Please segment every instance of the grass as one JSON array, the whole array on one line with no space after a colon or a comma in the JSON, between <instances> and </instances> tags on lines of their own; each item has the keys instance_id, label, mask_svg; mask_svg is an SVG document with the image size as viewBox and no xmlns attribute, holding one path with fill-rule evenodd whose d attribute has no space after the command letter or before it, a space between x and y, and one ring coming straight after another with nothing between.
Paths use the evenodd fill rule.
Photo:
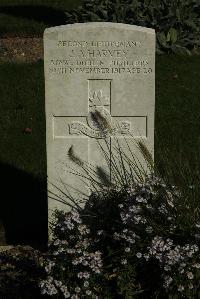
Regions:
<instances>
[{"instance_id":1,"label":"grass","mask_svg":"<svg viewBox=\"0 0 200 299\"><path fill-rule=\"evenodd\" d=\"M1 0L0 5L0 36L42 36L45 28L65 24L66 22L65 11L75 8L81 4L81 0L61 0L57 1L49 0L10 0Z\"/></svg>"},{"instance_id":2,"label":"grass","mask_svg":"<svg viewBox=\"0 0 200 299\"><path fill-rule=\"evenodd\" d=\"M62 9L68 9L76 6L78 2L81 2L78 0L40 0L1 0L0 4L0 8L2 6L22 6L26 5L30 6L34 5L40 5L49 6Z\"/></svg>"},{"instance_id":3,"label":"grass","mask_svg":"<svg viewBox=\"0 0 200 299\"><path fill-rule=\"evenodd\" d=\"M1 124L0 131L1 139L0 152L1 150L0 158L1 162L10 164L21 170L29 173L40 178L45 176L45 135L44 88L43 69L42 64L19 64L3 64L1 67L1 83L0 87L1 101L1 107L2 111L1 118ZM26 133L23 131L27 128L31 128L32 133Z\"/></svg>"},{"instance_id":4,"label":"grass","mask_svg":"<svg viewBox=\"0 0 200 299\"><path fill-rule=\"evenodd\" d=\"M46 161L45 128L45 111L43 61L32 64L16 64L2 63L0 69L1 80L0 84L1 106L0 131L1 140L0 147L0 157L2 180L2 194L5 194L5 199L0 204L0 216L4 216L7 226L9 243L19 242L19 235L23 243L35 243L45 239L47 218L46 187ZM200 71L199 67L200 57L196 56L189 57L169 55L156 57L156 104L155 123L156 133L155 156L158 161L163 160L160 164L161 170L163 164L174 171L174 176L178 179L185 168L189 167L192 173L199 171L200 157L199 153L200 143ZM32 129L26 132L26 128Z\"/></svg>"},{"instance_id":5,"label":"grass","mask_svg":"<svg viewBox=\"0 0 200 299\"><path fill-rule=\"evenodd\" d=\"M155 116L156 138L156 150L157 158L165 163L165 168L167 165L170 171L174 171L174 175L177 180L180 176L180 172L182 172L183 176L187 176L189 171L192 176L197 175L199 171L200 153L200 96L200 81L199 77L200 71L199 67L200 61L200 57L196 56L189 57L185 56L166 55L157 58L156 73L156 111Z\"/></svg>"},{"instance_id":6,"label":"grass","mask_svg":"<svg viewBox=\"0 0 200 299\"><path fill-rule=\"evenodd\" d=\"M1 185L2 194L0 204L0 218L3 222L5 228L7 244L30 244L37 247L43 247L47 241L47 211L46 188L46 156L45 127L44 94L43 66L41 62L40 64L21 65L17 64L1 64L0 72L1 80L0 88L1 100L0 134L1 138L0 147L0 167L2 180Z\"/></svg>"}]
</instances>

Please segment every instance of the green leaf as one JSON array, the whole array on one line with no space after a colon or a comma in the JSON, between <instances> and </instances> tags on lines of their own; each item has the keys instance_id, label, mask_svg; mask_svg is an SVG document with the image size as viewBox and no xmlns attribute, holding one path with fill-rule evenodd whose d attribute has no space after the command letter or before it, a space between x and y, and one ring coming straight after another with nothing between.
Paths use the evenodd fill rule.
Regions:
<instances>
[{"instance_id":1,"label":"green leaf","mask_svg":"<svg viewBox=\"0 0 200 299\"><path fill-rule=\"evenodd\" d=\"M176 16L179 22L180 22L181 18L180 17L180 11L178 7L176 10Z\"/></svg>"},{"instance_id":2,"label":"green leaf","mask_svg":"<svg viewBox=\"0 0 200 299\"><path fill-rule=\"evenodd\" d=\"M166 41L169 42L171 38L170 36L170 32L168 32L167 35Z\"/></svg>"},{"instance_id":3,"label":"green leaf","mask_svg":"<svg viewBox=\"0 0 200 299\"><path fill-rule=\"evenodd\" d=\"M100 21L101 20L99 16L97 14L90 11L91 12L88 12L89 17L90 15L91 21L95 21L93 22L97 21Z\"/></svg>"},{"instance_id":4,"label":"green leaf","mask_svg":"<svg viewBox=\"0 0 200 299\"><path fill-rule=\"evenodd\" d=\"M156 54L159 55L163 55L164 53L158 46L156 49Z\"/></svg>"},{"instance_id":5,"label":"green leaf","mask_svg":"<svg viewBox=\"0 0 200 299\"><path fill-rule=\"evenodd\" d=\"M133 293L133 295L135 295L139 294L144 293L144 290L140 290Z\"/></svg>"},{"instance_id":6,"label":"green leaf","mask_svg":"<svg viewBox=\"0 0 200 299\"><path fill-rule=\"evenodd\" d=\"M162 33L158 33L157 36L158 40L161 45L165 47L167 45L166 41L166 37L164 32L160 32Z\"/></svg>"},{"instance_id":7,"label":"green leaf","mask_svg":"<svg viewBox=\"0 0 200 299\"><path fill-rule=\"evenodd\" d=\"M108 18L108 14L107 10L103 9L100 10L100 11L104 18L107 19Z\"/></svg>"},{"instance_id":8,"label":"green leaf","mask_svg":"<svg viewBox=\"0 0 200 299\"><path fill-rule=\"evenodd\" d=\"M171 48L174 53L183 55L187 55L191 56L191 52L185 47L183 47L179 45L173 45Z\"/></svg>"},{"instance_id":9,"label":"green leaf","mask_svg":"<svg viewBox=\"0 0 200 299\"><path fill-rule=\"evenodd\" d=\"M113 22L117 22L117 19L115 14L112 15L112 20Z\"/></svg>"},{"instance_id":10,"label":"green leaf","mask_svg":"<svg viewBox=\"0 0 200 299\"><path fill-rule=\"evenodd\" d=\"M174 28L170 28L170 30L169 30L171 42L174 43L177 41L177 35L178 37L177 32Z\"/></svg>"},{"instance_id":11,"label":"green leaf","mask_svg":"<svg viewBox=\"0 0 200 299\"><path fill-rule=\"evenodd\" d=\"M198 28L195 23L191 20L186 20L184 23L188 26L196 30L198 29Z\"/></svg>"}]
</instances>

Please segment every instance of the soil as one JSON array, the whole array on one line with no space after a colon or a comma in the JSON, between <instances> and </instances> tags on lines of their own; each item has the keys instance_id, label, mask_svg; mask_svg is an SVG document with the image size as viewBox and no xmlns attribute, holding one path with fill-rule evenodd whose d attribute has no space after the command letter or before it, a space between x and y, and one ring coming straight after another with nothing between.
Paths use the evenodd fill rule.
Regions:
<instances>
[{"instance_id":1,"label":"soil","mask_svg":"<svg viewBox=\"0 0 200 299\"><path fill-rule=\"evenodd\" d=\"M9 37L7 38L1 38L0 41L0 62L23 62L28 63L35 62L41 60L43 60L43 38L31 37L26 38L22 37Z\"/></svg>"}]
</instances>

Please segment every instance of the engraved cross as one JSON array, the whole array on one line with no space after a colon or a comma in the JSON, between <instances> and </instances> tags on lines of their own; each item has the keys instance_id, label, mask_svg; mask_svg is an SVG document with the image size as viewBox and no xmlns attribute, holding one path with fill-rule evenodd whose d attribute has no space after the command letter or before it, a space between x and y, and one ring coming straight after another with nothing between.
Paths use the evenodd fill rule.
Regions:
<instances>
[{"instance_id":1,"label":"engraved cross","mask_svg":"<svg viewBox=\"0 0 200 299\"><path fill-rule=\"evenodd\" d=\"M95 165L102 166L102 157L97 146L96 138L100 140L107 138L111 147L111 141L113 137L119 138L124 136L129 137L138 137L143 138L147 137L147 116L111 116L112 101L111 97L112 87L111 89L112 80L108 79L90 79L88 82L88 113L87 117L79 116L54 116L54 139L63 138L71 139L71 142L80 138L87 138L87 148L83 149L80 145L80 151L88 151L88 161ZM97 124L91 114L96 112L99 112L106 121L109 129L102 131ZM83 139L80 139L80 144L83 143Z\"/></svg>"}]
</instances>

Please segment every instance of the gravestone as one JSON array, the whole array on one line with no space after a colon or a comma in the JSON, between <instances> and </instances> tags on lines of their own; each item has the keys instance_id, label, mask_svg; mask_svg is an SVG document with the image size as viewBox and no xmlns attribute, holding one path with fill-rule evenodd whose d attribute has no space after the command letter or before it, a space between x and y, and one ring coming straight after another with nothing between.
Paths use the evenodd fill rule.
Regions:
<instances>
[{"instance_id":1,"label":"gravestone","mask_svg":"<svg viewBox=\"0 0 200 299\"><path fill-rule=\"evenodd\" d=\"M60 202L50 198L57 198L57 192L61 189L60 195L69 190L64 188L71 186L87 193L87 187L77 175L72 175L73 167L68 156L68 152L72 145L77 156L84 161L100 166L105 167L105 162L99 149L97 141L108 140L112 150L112 138L133 138L143 140L153 155L154 147L155 66L155 30L132 25L111 23L83 23L49 28L45 30L44 41L45 85L46 109L47 166L49 197L49 216L55 208L66 209L68 208ZM102 115L113 129L111 133L106 133L99 129L92 116L97 111Z\"/></svg>"}]
</instances>

